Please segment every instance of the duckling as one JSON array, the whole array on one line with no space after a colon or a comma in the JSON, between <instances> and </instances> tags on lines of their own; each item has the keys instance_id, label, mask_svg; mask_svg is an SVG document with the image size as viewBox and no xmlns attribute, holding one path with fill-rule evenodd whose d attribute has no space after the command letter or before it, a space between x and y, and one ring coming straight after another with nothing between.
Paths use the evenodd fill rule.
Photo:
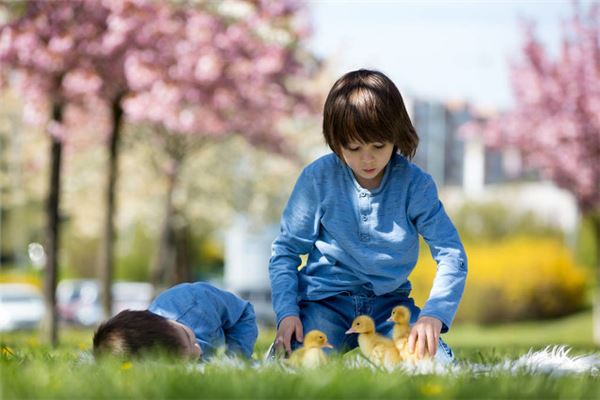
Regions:
<instances>
[{"instance_id":1,"label":"duckling","mask_svg":"<svg viewBox=\"0 0 600 400\"><path fill-rule=\"evenodd\" d=\"M385 367L389 369L396 365L400 360L398 352L392 340L384 336L377 333L375 329L375 324L372 318L366 315L362 315L355 318L350 329L345 334L359 333L358 341L361 352L372 362L376 365Z\"/></svg>"},{"instance_id":2,"label":"duckling","mask_svg":"<svg viewBox=\"0 0 600 400\"><path fill-rule=\"evenodd\" d=\"M390 317L388 321L395 323L393 331L392 337L395 343L399 339L404 338L408 338L410 331L410 327L409 323L411 314L409 309L404 306L400 305L393 308Z\"/></svg>"},{"instance_id":3,"label":"duckling","mask_svg":"<svg viewBox=\"0 0 600 400\"><path fill-rule=\"evenodd\" d=\"M323 348L334 348L328 341L326 334L318 330L312 330L305 335L304 341L304 345L302 348L294 350L289 359L286 360L286 363L294 367L315 368L326 364L328 360Z\"/></svg>"},{"instance_id":4,"label":"duckling","mask_svg":"<svg viewBox=\"0 0 600 400\"><path fill-rule=\"evenodd\" d=\"M414 364L419 361L416 351L412 353L409 351L408 344L408 339L410 332L410 311L407 307L399 305L393 308L389 319L387 320L395 323L393 330L392 336L394 343L399 355L400 360L404 361L408 361ZM425 358L428 358L428 354L426 351Z\"/></svg>"}]
</instances>

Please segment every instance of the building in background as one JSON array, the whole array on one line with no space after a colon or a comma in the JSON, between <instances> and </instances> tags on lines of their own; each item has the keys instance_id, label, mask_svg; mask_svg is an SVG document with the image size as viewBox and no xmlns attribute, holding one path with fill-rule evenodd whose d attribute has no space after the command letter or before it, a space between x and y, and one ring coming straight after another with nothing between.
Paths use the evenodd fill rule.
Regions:
<instances>
[{"instance_id":1,"label":"building in background","mask_svg":"<svg viewBox=\"0 0 600 400\"><path fill-rule=\"evenodd\" d=\"M533 213L541 222L562 230L568 239L576 234L579 218L576 200L568 191L558 188L554 183L541 181L537 173L523 169L518 149L497 150L487 147L477 135L466 137L460 134L460 127L471 120L484 121L496 112L492 110L480 110L465 102L444 102L420 99L409 99L406 104L420 139L419 147L413 161L431 175L439 188L440 195L447 209L451 212L459 208L466 202L491 203L499 203L518 214Z\"/></svg>"},{"instance_id":2,"label":"building in background","mask_svg":"<svg viewBox=\"0 0 600 400\"><path fill-rule=\"evenodd\" d=\"M240 214L235 218L233 223L225 233L224 277L223 282L224 289L231 291L252 303L254 307L258 323L269 326L275 324L275 316L271 303L271 292L268 268L271 252L271 245L277 235L279 227L277 225L259 226L247 216Z\"/></svg>"},{"instance_id":3,"label":"building in background","mask_svg":"<svg viewBox=\"0 0 600 400\"><path fill-rule=\"evenodd\" d=\"M507 167L507 160L514 158L514 154L487 148L475 138L463 139L459 133L460 127L474 118L480 118L479 112L473 109L467 102L442 102L433 100L415 99L407 101L407 106L416 130L420 138L419 146L413 161L429 173L440 188L449 186L462 187L467 191L472 188L482 189L484 185L506 182L522 178L522 171L515 171Z\"/></svg>"}]
</instances>

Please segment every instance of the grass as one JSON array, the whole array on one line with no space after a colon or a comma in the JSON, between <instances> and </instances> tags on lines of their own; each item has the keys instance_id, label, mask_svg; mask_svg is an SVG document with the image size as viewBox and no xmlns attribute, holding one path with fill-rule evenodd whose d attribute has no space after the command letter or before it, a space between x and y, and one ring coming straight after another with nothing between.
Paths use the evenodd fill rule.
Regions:
<instances>
[{"instance_id":1,"label":"grass","mask_svg":"<svg viewBox=\"0 0 600 400\"><path fill-rule=\"evenodd\" d=\"M483 326L471 324L456 325L449 333L443 336L455 351L458 358L465 357L467 358L481 349L485 349L489 352L499 353L503 355L516 354L522 354L530 348L540 349L546 346L559 345L567 345L582 353L594 352L598 350L593 341L592 322L592 310L588 310L559 319L544 321L531 321L505 324L497 326Z\"/></svg>"},{"instance_id":2,"label":"grass","mask_svg":"<svg viewBox=\"0 0 600 400\"><path fill-rule=\"evenodd\" d=\"M506 324L488 327L471 324L458 325L445 336L446 340L458 346L488 346L492 345L501 346L522 345L526 346L563 343L583 347L593 345L593 339L591 319L591 309L559 319L546 321L532 321Z\"/></svg>"},{"instance_id":3,"label":"grass","mask_svg":"<svg viewBox=\"0 0 600 400\"><path fill-rule=\"evenodd\" d=\"M554 377L546 375L510 374L506 373L478 374L467 371L450 375L409 375L397 371L391 373L364 368L349 368L342 357L334 358L329 366L313 371L289 371L277 364L258 367L247 364L229 366L216 363L198 365L161 359L141 361L106 360L95 364L87 356L91 340L91 331L70 329L62 334L62 344L56 349L50 349L39 343L36 333L13 333L0 336L2 347L0 358L1 399L42 398L70 399L77 398L216 398L336 398L353 399L390 398L443 399L520 398L536 399L547 398L596 398L600 390L600 380L590 375L573 375ZM551 344L565 344L573 346L575 354L598 352L591 338L591 311L585 312L559 320L513 324L494 327L481 327L469 325L456 326L446 337L462 363L496 363L506 358L515 359L531 347L538 349ZM256 347L257 354L263 355L273 337L274 331L263 330Z\"/></svg>"}]
</instances>

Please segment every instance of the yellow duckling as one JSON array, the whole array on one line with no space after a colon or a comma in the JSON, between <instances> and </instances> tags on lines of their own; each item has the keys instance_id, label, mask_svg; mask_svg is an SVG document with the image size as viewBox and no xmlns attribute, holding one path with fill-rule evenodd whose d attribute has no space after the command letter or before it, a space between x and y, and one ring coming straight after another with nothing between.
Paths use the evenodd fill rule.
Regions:
<instances>
[{"instance_id":1,"label":"yellow duckling","mask_svg":"<svg viewBox=\"0 0 600 400\"><path fill-rule=\"evenodd\" d=\"M408 348L408 339L410 332L410 311L407 307L399 305L393 308L389 319L387 320L395 323L392 335L393 340L398 352L400 360L412 362L413 364L419 361L416 351L411 353ZM427 351L425 354L425 358L429 357Z\"/></svg>"},{"instance_id":2,"label":"yellow duckling","mask_svg":"<svg viewBox=\"0 0 600 400\"><path fill-rule=\"evenodd\" d=\"M391 314L390 318L387 320L395 323L393 330L392 337L395 343L399 339L404 338L408 338L410 331L410 318L411 314L409 309L404 306L400 305L393 308Z\"/></svg>"},{"instance_id":3,"label":"yellow duckling","mask_svg":"<svg viewBox=\"0 0 600 400\"><path fill-rule=\"evenodd\" d=\"M400 360L399 354L392 340L384 336L377 333L375 329L375 324L372 318L366 315L362 315L355 318L350 329L345 334L358 333L358 339L359 347L364 356L376 365L391 368L397 364Z\"/></svg>"},{"instance_id":4,"label":"yellow duckling","mask_svg":"<svg viewBox=\"0 0 600 400\"><path fill-rule=\"evenodd\" d=\"M334 348L328 341L326 334L318 330L312 330L305 335L304 340L304 347L294 350L289 359L286 360L286 363L294 367L315 368L326 364L328 360L323 348Z\"/></svg>"}]
</instances>

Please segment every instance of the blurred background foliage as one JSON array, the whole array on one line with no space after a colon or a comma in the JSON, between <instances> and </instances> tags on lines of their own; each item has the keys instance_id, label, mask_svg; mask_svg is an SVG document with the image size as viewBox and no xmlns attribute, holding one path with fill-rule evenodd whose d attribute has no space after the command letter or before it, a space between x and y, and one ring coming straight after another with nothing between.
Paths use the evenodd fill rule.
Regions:
<instances>
[{"instance_id":1,"label":"blurred background foliage","mask_svg":"<svg viewBox=\"0 0 600 400\"><path fill-rule=\"evenodd\" d=\"M517 215L505 206L495 203L467 203L453 213L452 217L463 239L469 262L469 270L466 287L456 318L459 323L464 321L487 324L533 319L547 319L574 313L590 306L595 262L593 258L593 233L582 224L577 235L577 246L569 246L569 242L575 242L574 238L568 238L559 230L542 222L533 215L528 213ZM418 305L422 306L428 297L436 266L425 243L422 240L419 261L410 278L413 285L413 293Z\"/></svg>"},{"instance_id":2,"label":"blurred background foliage","mask_svg":"<svg viewBox=\"0 0 600 400\"><path fill-rule=\"evenodd\" d=\"M542 221L531 212L523 212L517 213L499 202L493 202L481 203L470 201L464 203L460 208L453 212L452 218L455 225L459 231L462 239L468 242L478 241L485 242L492 242L505 239L516 234L523 235L540 236L562 237L563 233L559 229L554 226L550 226Z\"/></svg>"},{"instance_id":3,"label":"blurred background foliage","mask_svg":"<svg viewBox=\"0 0 600 400\"><path fill-rule=\"evenodd\" d=\"M234 216L240 213L251 215L257 225L276 223L293 184L290 176L297 176L305 160L276 154L253 146L240 137L229 137L205 146L191 147L174 196L174 203L177 211L176 225L186 232L184 252L189 259L195 280L223 276L223 243L220 228L228 226ZM0 225L2 270L30 271L30 260L23 251L32 242L43 243L45 221L44 206L49 140L43 131L21 123L22 105L11 90L0 93L0 101L3 105L0 115L0 153L2 161L0 165L2 200L0 205L1 221ZM157 149L156 136L149 127L127 125L123 140L118 190L119 206L116 221L119 236L116 249L116 279L148 281L163 213L166 181L162 167L166 155ZM88 142L102 139L86 136L87 143L70 140L65 150L63 197L61 208L62 235L60 279L96 277L103 211L96 200L102 195L104 180L103 172L107 157L101 146L93 146ZM282 127L283 134L291 141L306 130L318 131L315 120L295 120ZM298 141L298 157L311 157L311 149L320 138L315 135L307 140ZM16 130L19 134L9 139Z\"/></svg>"},{"instance_id":4,"label":"blurred background foliage","mask_svg":"<svg viewBox=\"0 0 600 400\"><path fill-rule=\"evenodd\" d=\"M561 316L589 307L595 254L593 230L589 221L582 219L576 237L566 237L562 231L540 220L531 213L517 213L499 202L480 203L471 201L449 212L465 243L470 267L466 290L456 320L489 323ZM184 252L192 265L194 279L217 280L223 275L224 253L222 233L218 228L230 224L237 212L253 215L257 223L276 223L294 182L288 177L298 175L303 162L267 153L249 145L243 139L234 137L192 150L173 199L179 214L176 222L187 231ZM159 229L157 222L162 212L165 180L160 168L160 153L153 151L154 144L143 131L144 127L127 127L130 131L124 138L120 182L118 188L120 205L117 217L116 280L148 281ZM4 281L26 281L41 286L41 276L16 249L26 247L27 243L43 241L43 202L46 162L43 148L47 139L45 133L30 127L20 127L18 159L14 157L14 149L2 145L2 222L1 226L3 267L0 279ZM96 277L101 211L94 200L99 196L102 185L101 165L106 161L94 145L82 149L68 151L64 168L63 238L60 279ZM421 256L411 278L417 303L422 305L427 298L435 271L435 265L426 246L422 244ZM304 140L300 154L309 160L313 148L319 145L319 135L313 135L313 140ZM289 127L288 136L298 135L304 129L319 131L314 121L301 127ZM18 114L20 105L13 98L12 108L3 108ZM19 169L17 182L8 181L15 168ZM0 141L7 143L7 130L1 130ZM0 120L6 125L8 119L4 113Z\"/></svg>"}]
</instances>

